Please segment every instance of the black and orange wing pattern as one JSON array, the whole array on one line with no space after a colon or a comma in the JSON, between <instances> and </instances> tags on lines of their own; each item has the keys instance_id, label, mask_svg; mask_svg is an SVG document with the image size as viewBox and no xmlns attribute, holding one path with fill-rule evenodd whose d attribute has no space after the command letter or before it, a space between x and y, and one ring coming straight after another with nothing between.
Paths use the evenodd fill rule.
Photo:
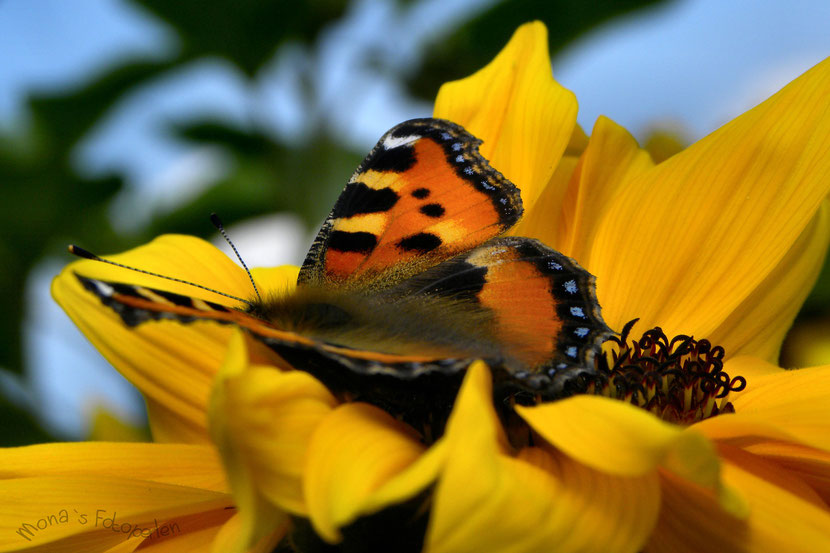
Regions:
<instances>
[{"instance_id":1,"label":"black and orange wing pattern","mask_svg":"<svg viewBox=\"0 0 830 553\"><path fill-rule=\"evenodd\" d=\"M242 327L291 366L311 374L335 393L344 398L365 401L394 412L406 412L409 419L414 421L435 420L439 425L447 417L465 369L476 359L464 356L452 357L429 355L400 355L354 348L311 338L302 334L280 328L268 321L231 307L193 297L142 286L89 278L75 274L82 286L99 298L103 304L118 314L127 326L134 327L155 321L173 321L188 325L198 320ZM427 396L436 403L412 402L413 398Z\"/></svg>"},{"instance_id":2,"label":"black and orange wing pattern","mask_svg":"<svg viewBox=\"0 0 830 553\"><path fill-rule=\"evenodd\" d=\"M553 399L569 393L568 382L586 382L578 376L595 373L594 359L603 341L613 334L601 319L594 278L573 260L532 239L500 236L522 217L520 191L477 152L480 141L455 124L437 119L418 119L399 124L384 135L350 179L310 249L298 278L298 294L286 303L251 300L246 310L140 286L77 277L83 285L131 326L161 319L186 323L199 320L238 325L298 369L309 372L345 398L360 399L393 410L421 408L425 417L448 415L429 411L437 404L450 406L466 367L476 359L484 359L494 371L497 389L508 395L519 389L541 399ZM379 332L384 334L373 348L362 336ZM303 326L308 320L318 320L316 329ZM429 397L436 403L417 400Z\"/></svg>"},{"instance_id":3,"label":"black and orange wing pattern","mask_svg":"<svg viewBox=\"0 0 830 553\"><path fill-rule=\"evenodd\" d=\"M384 135L352 176L320 231L303 265L299 279L300 284L365 290L387 288L503 233L518 221L522 213L520 191L477 152L480 141L454 123L437 119L416 119L399 124Z\"/></svg>"},{"instance_id":4,"label":"black and orange wing pattern","mask_svg":"<svg viewBox=\"0 0 830 553\"><path fill-rule=\"evenodd\" d=\"M582 372L592 372L594 359L603 341L613 334L602 319L595 292L595 278L572 259L549 248L537 240L520 237L499 237L405 281L387 292L400 298L410 295L435 295L458 301L470 302L493 314L494 333L505 352L503 368L521 387L529 391L545 390L543 395L557 396L562 390L564 381Z\"/></svg>"}]
</instances>

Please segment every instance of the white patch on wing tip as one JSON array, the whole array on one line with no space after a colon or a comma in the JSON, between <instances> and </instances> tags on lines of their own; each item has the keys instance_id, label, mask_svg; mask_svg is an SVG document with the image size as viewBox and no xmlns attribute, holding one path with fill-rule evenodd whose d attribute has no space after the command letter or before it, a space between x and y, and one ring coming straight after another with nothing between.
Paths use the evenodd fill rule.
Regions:
<instances>
[{"instance_id":1,"label":"white patch on wing tip","mask_svg":"<svg viewBox=\"0 0 830 553\"><path fill-rule=\"evenodd\" d=\"M400 146L409 144L416 141L422 137L419 135L408 135L400 137L390 136L385 138L383 142L383 146L386 150L390 150L396 148Z\"/></svg>"},{"instance_id":2,"label":"white patch on wing tip","mask_svg":"<svg viewBox=\"0 0 830 553\"><path fill-rule=\"evenodd\" d=\"M113 295L114 291L113 287L103 282L95 280L91 280L91 281L97 289L99 294L106 297L110 297Z\"/></svg>"}]
</instances>

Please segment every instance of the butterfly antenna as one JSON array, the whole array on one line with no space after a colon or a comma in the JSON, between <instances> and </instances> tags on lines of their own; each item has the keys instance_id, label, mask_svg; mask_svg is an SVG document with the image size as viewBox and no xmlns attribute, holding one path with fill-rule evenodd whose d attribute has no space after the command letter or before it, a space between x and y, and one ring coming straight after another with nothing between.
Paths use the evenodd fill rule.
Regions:
<instances>
[{"instance_id":1,"label":"butterfly antenna","mask_svg":"<svg viewBox=\"0 0 830 553\"><path fill-rule=\"evenodd\" d=\"M225 231L221 221L216 213L211 213L210 218L212 223L219 231L223 237L230 246L241 264L245 270L256 294L260 302L263 301L250 271L234 244Z\"/></svg>"},{"instance_id":2,"label":"butterfly antenna","mask_svg":"<svg viewBox=\"0 0 830 553\"><path fill-rule=\"evenodd\" d=\"M68 252L81 258L102 262L108 264L140 273L191 286L205 290L246 304L250 306L253 305L251 301L210 288L199 284L149 271L126 265L103 258L75 245L68 245Z\"/></svg>"}]
</instances>

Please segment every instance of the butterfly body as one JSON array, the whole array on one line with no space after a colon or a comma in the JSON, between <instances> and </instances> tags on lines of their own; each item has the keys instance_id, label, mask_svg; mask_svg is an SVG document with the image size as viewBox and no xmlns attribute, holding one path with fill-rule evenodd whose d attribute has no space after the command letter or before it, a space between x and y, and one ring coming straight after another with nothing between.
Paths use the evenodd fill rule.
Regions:
<instances>
[{"instance_id":1,"label":"butterfly body","mask_svg":"<svg viewBox=\"0 0 830 553\"><path fill-rule=\"evenodd\" d=\"M600 316L593 277L570 258L531 238L503 236L523 215L520 191L477 152L480 141L457 125L443 120L423 119L404 122L386 133L352 176L318 234L301 269L294 295L251 299L243 310L144 287L77 277L130 327L164 319L185 323L201 319L240 326L295 368L311 373L343 398L367 401L393 411L420 411L413 419L445 417L467 366L480 358L493 368L497 401L519 392L535 398L552 399L568 394L584 375L594 373L593 359L602 342L612 333Z\"/></svg>"},{"instance_id":2,"label":"butterfly body","mask_svg":"<svg viewBox=\"0 0 830 553\"><path fill-rule=\"evenodd\" d=\"M502 356L492 329L492 315L469 302L439 297L411 297L394 299L385 294L358 294L322 288L300 287L296 294L254 303L248 312L278 328L298 333L319 342L362 350L401 355L431 355L436 357L471 356L494 358Z\"/></svg>"}]
</instances>

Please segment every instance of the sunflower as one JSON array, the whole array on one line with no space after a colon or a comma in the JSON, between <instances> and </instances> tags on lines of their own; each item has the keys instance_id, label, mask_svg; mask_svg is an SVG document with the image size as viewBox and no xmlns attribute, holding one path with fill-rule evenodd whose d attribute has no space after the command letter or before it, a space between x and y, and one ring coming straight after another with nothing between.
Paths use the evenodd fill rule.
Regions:
<instances>
[{"instance_id":1,"label":"sunflower","mask_svg":"<svg viewBox=\"0 0 830 553\"><path fill-rule=\"evenodd\" d=\"M455 121L483 140L482 154L521 189L527 215L512 232L539 239L576 260L597 277L597 292L606 322L623 333L606 344L590 394L516 409L516 420L505 426L493 407L490 369L480 361L469 367L443 435L432 443L390 414L365 403L340 403L312 376L278 365L239 331L205 322L183 325L166 321L125 329L118 316L81 288L73 273L193 294L189 288L90 261L74 262L55 279L52 294L105 357L145 394L155 444L48 444L0 452L4 505L0 550L122 551L137 547L154 551L269 551L287 535L281 546L313 551L339 544L352 550L477 551L830 551L830 405L830 366L785 371L776 365L782 339L817 275L830 239L827 199L830 176L830 60L821 63L763 103L683 151L656 165L623 128L601 117L588 137L576 124L576 99L552 79L544 25L534 23L522 26L493 62L471 77L443 86L436 101L435 116ZM147 245L111 259L246 297L250 286L245 273L212 246L189 236L163 236ZM258 286L276 295L292 293L297 268L255 269ZM207 291L198 291L203 300L228 301Z\"/></svg>"}]
</instances>

